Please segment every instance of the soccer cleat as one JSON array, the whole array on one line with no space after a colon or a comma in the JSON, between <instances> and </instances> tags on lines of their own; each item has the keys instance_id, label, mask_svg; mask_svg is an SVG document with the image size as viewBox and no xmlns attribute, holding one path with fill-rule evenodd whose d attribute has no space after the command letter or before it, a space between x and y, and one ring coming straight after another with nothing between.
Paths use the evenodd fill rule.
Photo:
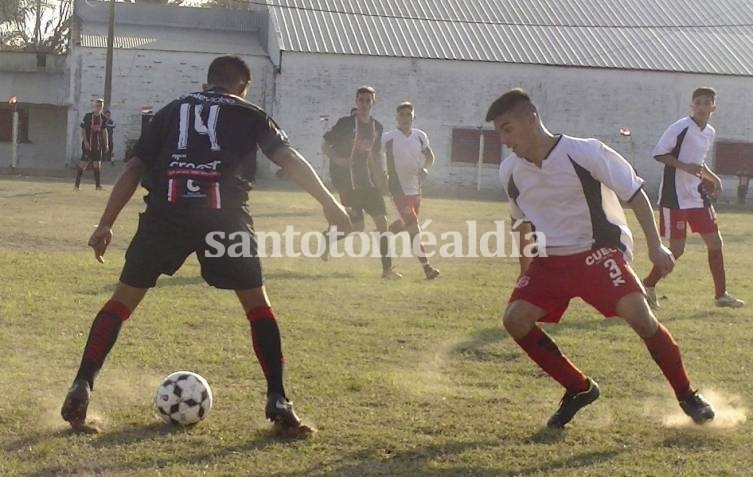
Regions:
<instances>
[{"instance_id":1,"label":"soccer cleat","mask_svg":"<svg viewBox=\"0 0 753 477\"><path fill-rule=\"evenodd\" d=\"M720 297L715 299L715 304L719 307L723 307L738 308L744 306L745 302L732 296L725 292L725 294Z\"/></svg>"},{"instance_id":2,"label":"soccer cleat","mask_svg":"<svg viewBox=\"0 0 753 477\"><path fill-rule=\"evenodd\" d=\"M399 279L403 277L400 273L393 270L393 269L383 270L382 278L386 280L395 280Z\"/></svg>"},{"instance_id":3,"label":"soccer cleat","mask_svg":"<svg viewBox=\"0 0 753 477\"><path fill-rule=\"evenodd\" d=\"M697 391L693 391L691 395L684 400L678 401L683 411L697 424L703 424L706 422L714 419L715 413L710 403Z\"/></svg>"},{"instance_id":4,"label":"soccer cleat","mask_svg":"<svg viewBox=\"0 0 753 477\"><path fill-rule=\"evenodd\" d=\"M650 308L654 310L658 309L660 306L657 299L655 287L645 287L645 294L646 300Z\"/></svg>"},{"instance_id":5,"label":"soccer cleat","mask_svg":"<svg viewBox=\"0 0 753 477\"><path fill-rule=\"evenodd\" d=\"M575 415L579 410L595 401L600 396L600 390L598 384L592 379L588 377L589 386L587 390L577 393L565 393L560 403L560 407L551 417L547 423L547 427L552 428L563 428L566 424L572 420Z\"/></svg>"},{"instance_id":6,"label":"soccer cleat","mask_svg":"<svg viewBox=\"0 0 753 477\"><path fill-rule=\"evenodd\" d=\"M96 189L96 191L104 191L104 188L101 186L97 186Z\"/></svg>"},{"instance_id":7,"label":"soccer cleat","mask_svg":"<svg viewBox=\"0 0 753 477\"><path fill-rule=\"evenodd\" d=\"M69 422L73 429L77 431L82 430L86 430L86 425L85 423L89 401L91 394L91 389L89 383L84 379L77 379L70 388L67 394L61 409L61 415L65 421Z\"/></svg>"},{"instance_id":8,"label":"soccer cleat","mask_svg":"<svg viewBox=\"0 0 753 477\"><path fill-rule=\"evenodd\" d=\"M425 264L427 265L424 265L424 271L427 280L432 280L440 276L440 271L429 264Z\"/></svg>"}]
</instances>

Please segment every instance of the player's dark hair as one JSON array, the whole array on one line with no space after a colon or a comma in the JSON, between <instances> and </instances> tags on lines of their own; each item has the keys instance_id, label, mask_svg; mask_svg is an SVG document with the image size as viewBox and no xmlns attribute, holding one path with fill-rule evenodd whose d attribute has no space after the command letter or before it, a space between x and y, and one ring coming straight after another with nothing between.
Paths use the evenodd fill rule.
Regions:
<instances>
[{"instance_id":1,"label":"player's dark hair","mask_svg":"<svg viewBox=\"0 0 753 477\"><path fill-rule=\"evenodd\" d=\"M700 87L695 89L692 95L692 100L694 100L700 96L706 96L710 97L712 101L714 101L717 93L712 87Z\"/></svg>"},{"instance_id":2,"label":"player's dark hair","mask_svg":"<svg viewBox=\"0 0 753 477\"><path fill-rule=\"evenodd\" d=\"M407 109L411 111L414 111L414 106L411 102L407 101L406 101L399 103L396 109L396 112L400 113L399 112L404 109Z\"/></svg>"},{"instance_id":3,"label":"player's dark hair","mask_svg":"<svg viewBox=\"0 0 753 477\"><path fill-rule=\"evenodd\" d=\"M505 93L494 101L489 108L486 115L486 121L492 121L499 116L514 110L524 110L530 112L537 112L536 106L532 102L527 92L520 88L515 88Z\"/></svg>"},{"instance_id":4,"label":"player's dark hair","mask_svg":"<svg viewBox=\"0 0 753 477\"><path fill-rule=\"evenodd\" d=\"M240 83L248 83L251 79L251 72L249 67L243 59L235 55L225 55L217 57L213 60L209 67L207 77L207 83L212 85L227 86L234 86Z\"/></svg>"},{"instance_id":5,"label":"player's dark hair","mask_svg":"<svg viewBox=\"0 0 753 477\"><path fill-rule=\"evenodd\" d=\"M375 100L376 98L376 91L374 87L366 85L359 87L356 92L356 97L358 97L358 95L363 93L367 93L371 94L373 99Z\"/></svg>"}]
</instances>

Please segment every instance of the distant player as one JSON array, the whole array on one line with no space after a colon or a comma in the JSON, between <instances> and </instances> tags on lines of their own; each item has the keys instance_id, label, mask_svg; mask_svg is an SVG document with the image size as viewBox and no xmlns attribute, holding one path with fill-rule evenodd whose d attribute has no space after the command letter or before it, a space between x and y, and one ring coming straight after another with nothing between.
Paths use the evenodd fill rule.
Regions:
<instances>
[{"instance_id":1,"label":"distant player","mask_svg":"<svg viewBox=\"0 0 753 477\"><path fill-rule=\"evenodd\" d=\"M362 86L355 91L356 111L350 115L340 118L334 126L324 134L323 151L330 160L330 174L335 188L339 193L343 204L349 208L354 230L361 232L364 228L364 211L371 216L378 231L382 235L379 243L382 266L382 277L387 280L402 278L401 274L393 270L391 258L389 254L389 239L385 234L388 230L385 201L382 194L387 193L387 181L382 149L382 139L383 126L371 116L376 97L376 90L370 86Z\"/></svg>"},{"instance_id":2,"label":"distant player","mask_svg":"<svg viewBox=\"0 0 753 477\"><path fill-rule=\"evenodd\" d=\"M93 112L86 113L81 123L82 145L82 156L77 169L77 174L74 187L77 191L80 187L80 183L84 170L91 165L94 174L96 186L96 190L102 190L100 179L101 161L107 158L107 154L109 150L108 136L106 128L106 119L103 113L104 100L99 98L94 101L94 108Z\"/></svg>"},{"instance_id":3,"label":"distant player","mask_svg":"<svg viewBox=\"0 0 753 477\"><path fill-rule=\"evenodd\" d=\"M108 145L107 160L112 164L114 163L113 158L114 144L113 139L115 124L111 117L111 113L110 110L106 110L104 113L106 119L105 126L107 132L108 140Z\"/></svg>"},{"instance_id":4,"label":"distant player","mask_svg":"<svg viewBox=\"0 0 753 477\"><path fill-rule=\"evenodd\" d=\"M669 248L677 260L684 254L688 226L704 240L708 253L708 261L715 288L715 305L721 307L741 307L745 302L727 293L722 240L718 227L716 213L711 201L720 195L722 187L721 179L709 169L704 161L714 140L715 130L708 122L716 107L715 99L716 93L712 88L704 87L695 90L692 95L691 116L683 118L669 126L660 139L653 152L655 159L665 165L659 193L660 219L660 228L664 239L669 241ZM663 276L655 266L643 281L650 306L656 309L659 305L656 296L655 286ZM713 184L713 190L708 191L705 183Z\"/></svg>"},{"instance_id":5,"label":"distant player","mask_svg":"<svg viewBox=\"0 0 753 477\"><path fill-rule=\"evenodd\" d=\"M533 229L545 236L545 249L539 250L539 256L521 258L521 273L503 316L504 327L535 363L566 389L560 406L546 425L559 429L569 422L580 409L596 400L600 393L597 383L583 373L563 355L554 341L535 323L560 321L572 298L580 297L606 317L621 316L644 341L651 355L671 385L683 411L699 424L714 418L714 411L699 393L691 388L678 346L668 330L656 320L647 304L642 287L629 264L632 253L632 238L619 199L629 202L646 237L650 258L662 275L669 273L674 265L672 254L661 244L649 200L642 188L643 180L636 176L632 167L615 151L599 141L551 134L542 123L536 107L523 90L515 89L506 93L492 103L486 115L486 121L493 121L503 144L512 149L513 154L502 162L500 172L502 183L510 198L512 221L521 221L515 229L524 239ZM521 252L530 246L532 238L518 241Z\"/></svg>"},{"instance_id":6,"label":"distant player","mask_svg":"<svg viewBox=\"0 0 753 477\"><path fill-rule=\"evenodd\" d=\"M201 265L202 276L209 285L222 289L235 290L250 326L252 344L267 381L266 417L287 432L307 432L287 398L283 385L283 359L279 329L264 286L252 221L247 208L248 193L255 169L257 148L286 171L287 176L320 202L327 220L347 233L350 225L347 213L325 187L309 164L289 143L286 135L264 111L244 100L251 78L247 64L237 56L220 56L209 66L207 91L189 94L172 102L158 112L137 143L123 173L114 186L99 225L88 241L100 263L113 235L110 228L141 182L148 191L146 211L140 216L138 229L128 248L120 280L111 298L96 316L92 325L78 372L62 406L61 415L77 431L91 431L85 422L89 400L95 377L116 340L121 327L162 274L173 275L189 255L195 253ZM250 238L250 255L234 256L217 252L216 242L227 248L232 244L241 244L238 233ZM212 232L215 241L210 244L207 237ZM228 238L235 233L236 240Z\"/></svg>"},{"instance_id":7,"label":"distant player","mask_svg":"<svg viewBox=\"0 0 753 477\"><path fill-rule=\"evenodd\" d=\"M401 217L388 227L395 234L407 229L413 245L421 232L418 218L421 201L421 182L427 175L435 160L427 135L424 131L412 127L415 116L414 105L408 101L397 105L397 128L383 134L382 143L386 158L389 189L396 207ZM417 257L423 268L426 278L430 280L437 278L441 273L430 264L423 245L419 242L420 251L424 252Z\"/></svg>"}]
</instances>

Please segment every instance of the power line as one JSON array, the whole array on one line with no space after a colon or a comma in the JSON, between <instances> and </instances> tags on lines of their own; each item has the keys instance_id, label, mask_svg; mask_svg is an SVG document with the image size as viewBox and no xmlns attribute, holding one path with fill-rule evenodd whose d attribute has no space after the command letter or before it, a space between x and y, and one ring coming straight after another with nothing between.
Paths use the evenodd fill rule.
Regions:
<instances>
[{"instance_id":1,"label":"power line","mask_svg":"<svg viewBox=\"0 0 753 477\"><path fill-rule=\"evenodd\" d=\"M458 18L438 18L423 16L413 16L352 11L289 5L277 3L266 3L262 1L250 1L249 3L254 5L279 8L293 10L365 17L387 19L410 20L444 23L458 23L474 25L507 26L534 27L590 28L611 29L650 29L654 30L665 29L675 30L686 29L708 29L731 28L742 28L753 27L753 22L745 23L690 24L664 24L642 25L600 24L576 23L532 22L499 21L485 20L473 20Z\"/></svg>"}]
</instances>

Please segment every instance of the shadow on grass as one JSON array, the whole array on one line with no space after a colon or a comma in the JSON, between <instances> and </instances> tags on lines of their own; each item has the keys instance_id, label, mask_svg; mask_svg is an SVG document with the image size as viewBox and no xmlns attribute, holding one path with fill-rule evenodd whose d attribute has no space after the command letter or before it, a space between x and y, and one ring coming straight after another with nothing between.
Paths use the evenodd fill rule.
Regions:
<instances>
[{"instance_id":1,"label":"shadow on grass","mask_svg":"<svg viewBox=\"0 0 753 477\"><path fill-rule=\"evenodd\" d=\"M545 462L541 461L535 465L514 469L502 469L474 464L466 457L461 455L465 452L498 451L499 443L495 441L480 442L476 441L446 445L427 446L405 451L392 451L388 449L373 449L361 451L343 458L337 462L329 462L324 466L315 466L302 471L276 475L280 477L296 477L301 475L316 476L374 476L379 475L437 477L457 477L461 476L492 477L543 475L557 471L570 471L585 470L589 467L601 464L619 455L621 451L614 450L610 451L586 452L562 459ZM531 461L536 461L535 457L531 457Z\"/></svg>"},{"instance_id":2,"label":"shadow on grass","mask_svg":"<svg viewBox=\"0 0 753 477\"><path fill-rule=\"evenodd\" d=\"M564 438L566 434L566 430L553 428L543 427L527 439L526 442L530 444L555 444L561 442Z\"/></svg>"},{"instance_id":3,"label":"shadow on grass","mask_svg":"<svg viewBox=\"0 0 753 477\"><path fill-rule=\"evenodd\" d=\"M58 475L71 475L72 471L80 472L80 475L130 475L146 469L157 470L176 464L176 456L168 452L137 462L115 462L101 463L93 462L86 464L84 468L74 469L61 465L54 465L43 468L26 475L30 477L44 477ZM267 430L260 430L248 441L238 444L222 446L220 441L215 442L211 448L199 445L191 447L196 451L189 455L181 455L180 460L181 465L200 465L205 466L221 460L228 455L237 454L259 450L284 442L290 442L292 446L298 441L271 436ZM168 426L161 423L153 423L148 425L132 428L123 429L92 436L90 446L104 450L119 448L140 442L175 434L190 433L190 429L173 426ZM67 430L54 433L54 437L62 437L72 435L72 431ZM39 440L51 437L49 435L40 435L35 438Z\"/></svg>"}]
</instances>

